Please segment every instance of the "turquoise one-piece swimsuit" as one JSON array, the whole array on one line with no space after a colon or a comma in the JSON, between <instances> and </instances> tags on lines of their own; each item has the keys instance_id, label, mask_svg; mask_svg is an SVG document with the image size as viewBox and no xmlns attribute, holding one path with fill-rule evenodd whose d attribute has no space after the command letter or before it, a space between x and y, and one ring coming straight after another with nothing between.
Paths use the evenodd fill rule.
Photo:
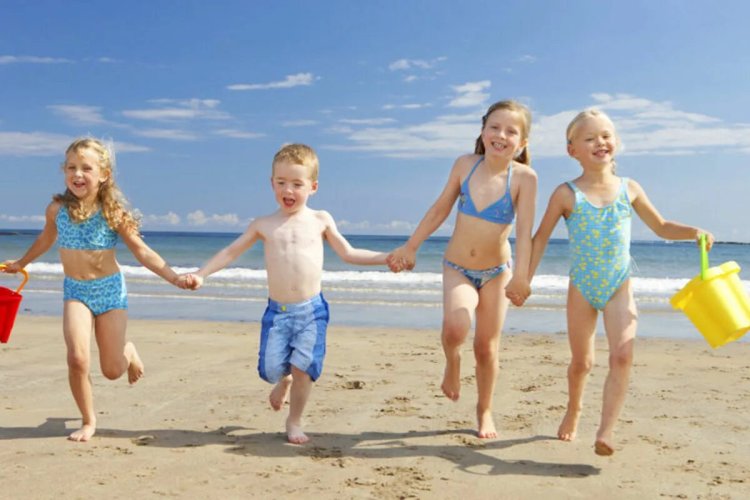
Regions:
<instances>
[{"instance_id":1,"label":"turquoise one-piece swimsuit","mask_svg":"<svg viewBox=\"0 0 750 500\"><path fill-rule=\"evenodd\" d=\"M566 182L575 194L575 205L573 211L566 220L569 237L569 250L571 257L570 280L592 306L598 310L603 310L607 303L629 276L631 260L630 251L632 208L627 192L628 178L620 178L621 184L615 200L609 205L602 207L596 207L589 202L582 191L572 182Z\"/></svg>"}]
</instances>

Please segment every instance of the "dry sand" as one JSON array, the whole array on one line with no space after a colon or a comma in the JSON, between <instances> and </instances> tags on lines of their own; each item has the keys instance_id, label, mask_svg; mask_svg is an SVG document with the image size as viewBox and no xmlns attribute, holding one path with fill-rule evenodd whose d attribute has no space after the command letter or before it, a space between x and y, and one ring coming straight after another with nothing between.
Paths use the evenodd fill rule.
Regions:
<instances>
[{"instance_id":1,"label":"dry sand","mask_svg":"<svg viewBox=\"0 0 750 500\"><path fill-rule=\"evenodd\" d=\"M271 386L256 376L259 324L162 321L130 321L128 338L135 342L146 365L146 376L134 386L105 380L94 363L93 377L99 430L89 443L72 443L64 437L81 423L69 391L60 319L20 316L8 344L0 346L0 406L0 498L295 498L712 498L750 498L750 343L740 341L712 351L698 335L694 341L638 339L631 388L616 435L618 451L607 459L594 454L592 446L598 419L607 356L604 339L598 338L596 367L590 379L577 441L568 444L554 438L566 404L567 341L563 335L520 334L504 337L494 413L500 439L481 441L473 435L475 392L470 345L464 355L462 397L456 404L444 398L438 388L444 364L437 331L330 327L326 366L309 402L305 429L313 440L305 446L288 445L282 432L286 409L276 413L266 403Z\"/></svg>"}]
</instances>

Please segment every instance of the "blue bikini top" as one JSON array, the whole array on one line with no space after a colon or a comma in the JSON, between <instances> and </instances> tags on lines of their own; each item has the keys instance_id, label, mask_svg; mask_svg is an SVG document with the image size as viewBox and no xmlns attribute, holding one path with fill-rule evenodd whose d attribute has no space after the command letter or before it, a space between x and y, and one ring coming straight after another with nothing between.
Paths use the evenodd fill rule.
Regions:
<instances>
[{"instance_id":1,"label":"blue bikini top","mask_svg":"<svg viewBox=\"0 0 750 500\"><path fill-rule=\"evenodd\" d=\"M104 250L114 248L118 239L118 234L110 228L100 210L87 219L79 223L76 223L72 221L66 207L61 206L56 217L56 223L58 235L57 239L58 247L61 248L81 250Z\"/></svg>"},{"instance_id":2,"label":"blue bikini top","mask_svg":"<svg viewBox=\"0 0 750 500\"><path fill-rule=\"evenodd\" d=\"M508 168L508 174L506 191L502 197L479 212L476 208L471 197L469 187L469 182L474 172L484 157L480 157L462 184L458 207L459 212L491 222L498 224L512 224L515 214L511 196L512 161Z\"/></svg>"}]
</instances>

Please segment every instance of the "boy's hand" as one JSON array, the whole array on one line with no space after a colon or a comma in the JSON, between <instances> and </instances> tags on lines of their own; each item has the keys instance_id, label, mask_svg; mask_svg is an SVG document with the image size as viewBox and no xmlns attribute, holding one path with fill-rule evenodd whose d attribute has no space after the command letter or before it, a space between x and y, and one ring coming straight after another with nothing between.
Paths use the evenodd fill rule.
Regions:
<instances>
[{"instance_id":1,"label":"boy's hand","mask_svg":"<svg viewBox=\"0 0 750 500\"><path fill-rule=\"evenodd\" d=\"M531 288L529 283L525 280L513 277L505 288L506 296L514 305L519 307L523 305L528 297L531 295Z\"/></svg>"}]
</instances>

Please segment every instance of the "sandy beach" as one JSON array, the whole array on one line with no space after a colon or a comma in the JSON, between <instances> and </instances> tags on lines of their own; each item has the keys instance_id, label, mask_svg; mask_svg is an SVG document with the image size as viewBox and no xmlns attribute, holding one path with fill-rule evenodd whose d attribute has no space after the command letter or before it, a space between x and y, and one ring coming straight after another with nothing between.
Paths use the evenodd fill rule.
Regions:
<instances>
[{"instance_id":1,"label":"sandy beach","mask_svg":"<svg viewBox=\"0 0 750 500\"><path fill-rule=\"evenodd\" d=\"M616 435L618 451L610 458L595 456L592 446L599 413L606 355L604 338L597 339L597 363L587 389L586 408L575 443L563 443L554 437L566 403L567 342L563 335L512 334L502 340L501 373L495 396L495 419L501 438L487 442L475 438L473 364L469 345L463 360L463 395L456 404L444 398L439 388L443 365L438 331L331 327L326 365L308 406L305 429L313 440L305 446L288 445L282 432L286 409L276 414L266 403L271 386L256 376L259 324L130 320L129 339L135 342L146 365L146 376L133 387L126 380L106 381L95 366L93 376L99 431L90 443L71 443L64 437L81 422L68 388L60 318L19 316L9 343L0 347L2 420L0 424L0 480L3 498L288 498L603 498L750 498L750 343L740 341L712 351L703 340L638 339L631 388Z\"/></svg>"}]
</instances>

